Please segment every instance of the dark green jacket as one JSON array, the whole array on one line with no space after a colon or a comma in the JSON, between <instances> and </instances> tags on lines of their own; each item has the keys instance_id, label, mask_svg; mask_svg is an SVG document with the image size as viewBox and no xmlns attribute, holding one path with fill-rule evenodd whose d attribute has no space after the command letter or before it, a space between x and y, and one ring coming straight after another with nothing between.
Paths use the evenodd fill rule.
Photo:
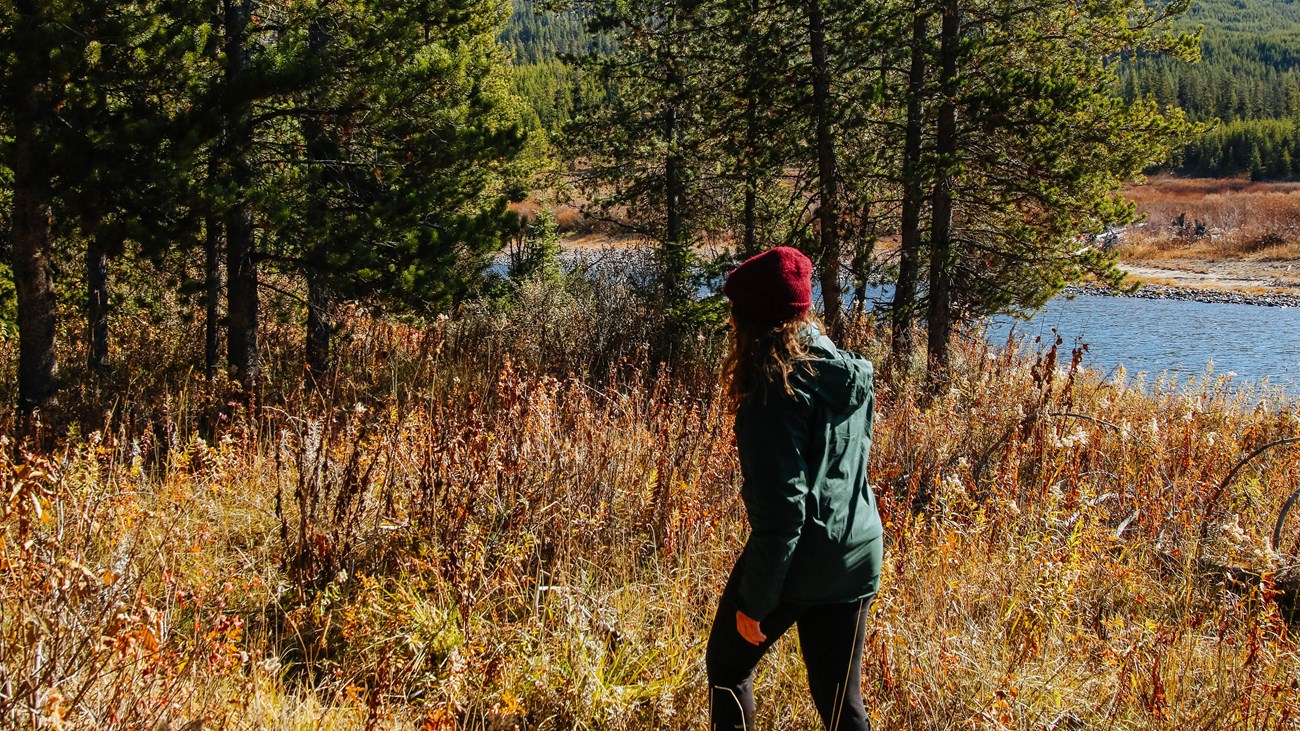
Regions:
<instances>
[{"instance_id":1,"label":"dark green jacket","mask_svg":"<svg viewBox=\"0 0 1300 731\"><path fill-rule=\"evenodd\" d=\"M752 531L740 559L739 609L752 618L762 620L782 601L803 604L843 603L874 595L879 586L882 528L866 473L872 434L874 400L872 363L855 354L837 349L829 339L813 331L811 374L800 364L791 376L792 398L778 382L746 399L737 410L735 430L743 480L742 493Z\"/></svg>"}]
</instances>

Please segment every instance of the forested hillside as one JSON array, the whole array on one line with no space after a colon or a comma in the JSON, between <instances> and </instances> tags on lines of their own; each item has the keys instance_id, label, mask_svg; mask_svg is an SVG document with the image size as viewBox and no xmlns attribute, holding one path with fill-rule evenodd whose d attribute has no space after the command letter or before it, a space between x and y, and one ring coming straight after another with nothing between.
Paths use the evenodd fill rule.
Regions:
<instances>
[{"instance_id":1,"label":"forested hillside","mask_svg":"<svg viewBox=\"0 0 1300 731\"><path fill-rule=\"evenodd\" d=\"M1180 23L1185 28L1203 27L1200 63L1189 63L1164 56L1144 56L1125 64L1121 72L1121 89L1125 99L1152 98L1162 105L1177 105L1195 121L1221 122L1188 148L1173 164L1186 173L1200 175L1230 175L1248 172L1255 178L1288 178L1299 172L1291 163L1300 150L1300 133L1294 121L1300 114L1300 4L1287 0L1195 0Z\"/></svg>"},{"instance_id":2,"label":"forested hillside","mask_svg":"<svg viewBox=\"0 0 1300 731\"><path fill-rule=\"evenodd\" d=\"M1160 54L1126 58L1119 71L1121 94L1126 101L1144 98L1185 110L1192 120L1214 124L1170 163L1174 169L1190 174L1215 176L1248 173L1257 178L1288 178L1300 173L1292 161L1300 155L1300 130L1295 121L1300 115L1300 4L1291 0L1195 0L1179 24L1183 29L1203 28L1200 62L1191 63ZM589 35L577 14L547 12L535 0L514 0L514 10L502 39L515 60L516 90L530 103L540 127L554 133L568 123L578 105L601 98L602 91L592 81L580 86L575 71L559 59L609 51L610 41Z\"/></svg>"},{"instance_id":3,"label":"forested hillside","mask_svg":"<svg viewBox=\"0 0 1300 731\"><path fill-rule=\"evenodd\" d=\"M526 102L529 112L525 127L557 139L582 105L597 104L604 96L603 89L596 79L582 78L573 64L574 60L594 54L608 54L614 47L608 35L589 33L581 16L572 11L563 12L545 9L537 0L514 0L512 13L500 37L502 45L510 52L515 92Z\"/></svg>"},{"instance_id":4,"label":"forested hillside","mask_svg":"<svg viewBox=\"0 0 1300 731\"><path fill-rule=\"evenodd\" d=\"M501 36L502 43L510 50L516 64L535 64L556 60L557 58L579 56L594 52L607 52L610 48L609 39L588 33L581 17L571 12L550 12L543 10L542 4L533 0L513 0L513 10L506 27Z\"/></svg>"}]
</instances>

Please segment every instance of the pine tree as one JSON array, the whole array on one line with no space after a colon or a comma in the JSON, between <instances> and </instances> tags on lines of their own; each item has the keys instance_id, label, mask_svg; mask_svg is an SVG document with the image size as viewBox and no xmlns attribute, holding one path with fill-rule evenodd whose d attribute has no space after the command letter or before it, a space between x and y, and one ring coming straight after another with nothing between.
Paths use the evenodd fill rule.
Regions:
<instances>
[{"instance_id":1,"label":"pine tree","mask_svg":"<svg viewBox=\"0 0 1300 731\"><path fill-rule=\"evenodd\" d=\"M77 233L88 242L84 253L87 275L88 364L102 368L107 354L108 260L128 237L148 247L165 246L173 168L184 151L168 142L176 109L162 89L172 84L184 58L203 42L198 34L176 33L177 27L191 27L198 4L181 0L152 3L67 0L40 3L16 0L0 4L0 44L2 48L0 126L10 139L0 154L0 167L12 173L13 193L9 235L19 312L19 412L23 422L54 401L58 368L55 338L57 327L51 260L54 244Z\"/></svg>"},{"instance_id":2,"label":"pine tree","mask_svg":"<svg viewBox=\"0 0 1300 731\"><path fill-rule=\"evenodd\" d=\"M57 53L56 48L77 48L58 29L66 27L73 9L62 3L47 3L34 0L15 0L0 5L0 53L5 54L0 69L0 89L3 93L3 124L9 138L3 152L3 166L11 172L12 188L9 247L16 292L19 337L18 412L24 428L36 411L50 407L54 399L57 364L55 344L56 315L53 276L50 268L54 185L52 160L58 143L56 111L64 79L76 69L81 54Z\"/></svg>"},{"instance_id":3,"label":"pine tree","mask_svg":"<svg viewBox=\"0 0 1300 731\"><path fill-rule=\"evenodd\" d=\"M275 237L280 256L300 270L308 284L307 362L317 377L328 369L336 299L378 296L402 308L433 309L463 295L514 226L505 206L504 190L528 170L515 166L525 143L515 125L520 113L509 92L505 57L496 40L503 19L494 2L426 4L366 0L320 7L308 21L307 64L313 71L298 121L303 144L292 175L305 188L301 204L291 211Z\"/></svg>"},{"instance_id":4,"label":"pine tree","mask_svg":"<svg viewBox=\"0 0 1300 731\"><path fill-rule=\"evenodd\" d=\"M943 0L944 26L941 31L941 106L935 128L936 174L932 187L931 271L927 315L931 384L941 388L947 381L949 336L957 323L991 314L1032 310L1086 271L1112 282L1119 277L1111 256L1080 244L1079 239L1132 216L1132 208L1118 200L1117 191L1125 180L1167 156L1169 144L1184 140L1192 129L1176 110L1162 115L1149 103L1127 104L1114 97L1115 72L1106 60L1120 53L1138 50L1193 54L1195 38L1166 35L1170 18L1185 9L1185 2L1148 10L1140 1L1081 8L1070 2L985 2L981 0Z\"/></svg>"},{"instance_id":5,"label":"pine tree","mask_svg":"<svg viewBox=\"0 0 1300 731\"><path fill-rule=\"evenodd\" d=\"M614 221L655 243L659 262L659 283L667 311L680 310L695 298L689 282L693 246L704 231L705 210L700 193L703 141L697 112L706 93L701 88L703 66L696 62L705 16L700 6L686 0L641 0L613 2L584 0L574 5L586 19L591 34L609 34L618 39L617 49L608 55L592 56L583 61L587 72L599 76L610 94L598 107L586 109L570 133L579 147L582 167L576 171L584 195L595 204L592 215Z\"/></svg>"}]
</instances>

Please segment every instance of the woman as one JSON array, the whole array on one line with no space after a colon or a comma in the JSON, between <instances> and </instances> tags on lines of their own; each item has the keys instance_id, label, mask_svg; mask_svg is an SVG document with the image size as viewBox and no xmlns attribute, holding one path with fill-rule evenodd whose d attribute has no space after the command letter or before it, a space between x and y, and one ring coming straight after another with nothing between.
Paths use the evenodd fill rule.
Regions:
<instances>
[{"instance_id":1,"label":"woman","mask_svg":"<svg viewBox=\"0 0 1300 731\"><path fill-rule=\"evenodd\" d=\"M866 610L879 585L883 533L866 473L874 403L871 362L838 348L821 333L811 311L811 262L795 248L778 247L745 261L729 275L724 290L731 303L733 330L724 376L735 421L735 432L743 479L742 494L752 532L722 594L709 639L706 660L711 691L711 730L753 729L753 672L762 655L792 625L797 625L812 698L827 729L845 731L869 728L860 689Z\"/></svg>"}]
</instances>

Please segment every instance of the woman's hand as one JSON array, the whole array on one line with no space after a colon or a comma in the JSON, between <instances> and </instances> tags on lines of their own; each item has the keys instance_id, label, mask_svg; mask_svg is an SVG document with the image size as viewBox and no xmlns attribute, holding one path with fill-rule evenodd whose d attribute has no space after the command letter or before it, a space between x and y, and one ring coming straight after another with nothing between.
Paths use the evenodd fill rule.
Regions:
<instances>
[{"instance_id":1,"label":"woman's hand","mask_svg":"<svg viewBox=\"0 0 1300 731\"><path fill-rule=\"evenodd\" d=\"M765 634L761 630L760 623L737 609L736 617L737 630L744 639L754 645L759 645L767 639Z\"/></svg>"}]
</instances>

